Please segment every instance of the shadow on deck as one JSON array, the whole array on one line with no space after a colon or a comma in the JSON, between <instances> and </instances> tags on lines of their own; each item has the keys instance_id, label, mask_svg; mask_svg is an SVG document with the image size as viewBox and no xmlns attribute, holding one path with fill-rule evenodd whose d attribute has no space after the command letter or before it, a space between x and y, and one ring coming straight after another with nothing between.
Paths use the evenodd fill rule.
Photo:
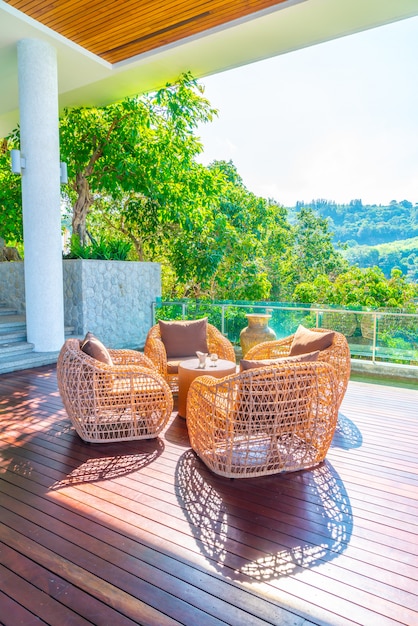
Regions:
<instances>
[{"instance_id":1,"label":"shadow on deck","mask_svg":"<svg viewBox=\"0 0 418 626\"><path fill-rule=\"evenodd\" d=\"M264 625L291 626L326 625L418 625L418 503L416 449L418 391L351 381L341 409L339 423L327 461L312 470L253 479L231 480L212 475L190 449L185 421L174 413L162 437L151 441L87 445L78 438L68 421L58 393L54 365L0 376L0 622L8 626L39 624L156 625Z\"/></svg>"}]
</instances>

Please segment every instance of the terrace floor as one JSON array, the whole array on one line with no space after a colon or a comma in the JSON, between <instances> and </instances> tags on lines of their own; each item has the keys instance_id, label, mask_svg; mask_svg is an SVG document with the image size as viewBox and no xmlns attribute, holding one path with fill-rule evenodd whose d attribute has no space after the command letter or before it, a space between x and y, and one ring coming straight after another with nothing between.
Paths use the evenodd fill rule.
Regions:
<instances>
[{"instance_id":1,"label":"terrace floor","mask_svg":"<svg viewBox=\"0 0 418 626\"><path fill-rule=\"evenodd\" d=\"M154 441L95 445L84 444L74 432L64 412L57 389L54 365L0 376L0 622L6 626L49 624L59 626L93 624L103 626L186 624L192 626L228 624L240 626L377 625L418 625L418 390L351 381L340 412L339 426L326 462L314 470L257 479L229 480L213 476L190 451L185 421L174 414L162 437Z\"/></svg>"}]
</instances>

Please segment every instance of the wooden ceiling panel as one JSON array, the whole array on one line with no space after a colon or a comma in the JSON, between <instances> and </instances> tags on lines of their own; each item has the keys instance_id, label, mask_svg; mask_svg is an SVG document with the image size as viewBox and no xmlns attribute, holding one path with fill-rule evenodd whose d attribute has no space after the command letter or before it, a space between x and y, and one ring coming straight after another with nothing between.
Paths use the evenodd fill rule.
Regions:
<instances>
[{"instance_id":1,"label":"wooden ceiling panel","mask_svg":"<svg viewBox=\"0 0 418 626\"><path fill-rule=\"evenodd\" d=\"M53 1L31 0L6 0L10 5L110 63L116 63L205 31L285 2L286 0L119 0L94 0L88 4L83 0L57 0Z\"/></svg>"}]
</instances>

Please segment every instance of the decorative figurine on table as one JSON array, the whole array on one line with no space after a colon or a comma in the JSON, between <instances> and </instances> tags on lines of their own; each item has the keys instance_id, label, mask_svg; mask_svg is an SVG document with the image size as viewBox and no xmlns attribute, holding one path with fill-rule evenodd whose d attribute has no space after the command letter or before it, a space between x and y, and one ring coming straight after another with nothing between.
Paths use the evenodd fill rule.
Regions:
<instances>
[{"instance_id":1,"label":"decorative figurine on table","mask_svg":"<svg viewBox=\"0 0 418 626\"><path fill-rule=\"evenodd\" d=\"M199 360L199 363L198 368L201 369L205 369L206 367L206 361L208 354L209 353L205 353L198 351L196 351L196 354Z\"/></svg>"}]
</instances>

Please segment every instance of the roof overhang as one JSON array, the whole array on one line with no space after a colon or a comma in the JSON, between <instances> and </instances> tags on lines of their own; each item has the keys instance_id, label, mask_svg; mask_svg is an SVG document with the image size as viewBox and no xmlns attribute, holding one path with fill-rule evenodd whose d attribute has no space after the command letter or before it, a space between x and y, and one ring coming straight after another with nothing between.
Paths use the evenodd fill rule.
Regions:
<instances>
[{"instance_id":1,"label":"roof overhang","mask_svg":"<svg viewBox=\"0 0 418 626\"><path fill-rule=\"evenodd\" d=\"M0 137L6 134L18 123L17 41L27 38L37 38L48 42L57 49L60 107L104 105L132 95L159 88L167 82L175 80L182 72L189 71L198 78L371 28L418 15L418 0L294 0L287 0L251 14L149 50L115 63L111 63L13 7L7 2L0 0ZM35 6L49 5L41 0ZM96 4L99 9L100 0Z\"/></svg>"}]
</instances>

